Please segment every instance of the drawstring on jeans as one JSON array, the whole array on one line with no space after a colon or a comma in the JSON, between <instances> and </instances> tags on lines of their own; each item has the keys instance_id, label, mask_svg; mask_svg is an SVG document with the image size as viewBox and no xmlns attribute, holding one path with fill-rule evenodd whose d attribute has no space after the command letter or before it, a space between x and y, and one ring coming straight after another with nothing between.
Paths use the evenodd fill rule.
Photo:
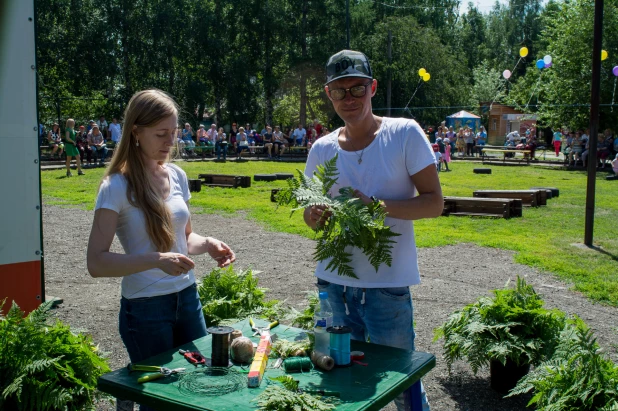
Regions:
<instances>
[{"instance_id":1,"label":"drawstring on jeans","mask_svg":"<svg viewBox=\"0 0 618 411\"><path fill-rule=\"evenodd\" d=\"M345 308L345 312L347 316L348 315L350 314L347 303L346 296L346 292L347 286L344 285L343 288L343 300Z\"/></svg>"},{"instance_id":2,"label":"drawstring on jeans","mask_svg":"<svg viewBox=\"0 0 618 411\"><path fill-rule=\"evenodd\" d=\"M367 289L363 288L363 292L361 301L361 305L364 305L365 303L365 298L366 290Z\"/></svg>"}]
</instances>

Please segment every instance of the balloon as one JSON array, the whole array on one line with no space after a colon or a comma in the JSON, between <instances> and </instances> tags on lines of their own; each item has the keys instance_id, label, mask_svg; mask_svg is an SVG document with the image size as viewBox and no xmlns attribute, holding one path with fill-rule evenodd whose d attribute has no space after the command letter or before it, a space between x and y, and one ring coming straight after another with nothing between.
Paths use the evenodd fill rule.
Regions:
<instances>
[{"instance_id":1,"label":"balloon","mask_svg":"<svg viewBox=\"0 0 618 411\"><path fill-rule=\"evenodd\" d=\"M528 55L528 51L527 47L521 47L519 53L521 58L522 57L526 57Z\"/></svg>"},{"instance_id":2,"label":"balloon","mask_svg":"<svg viewBox=\"0 0 618 411\"><path fill-rule=\"evenodd\" d=\"M539 59L536 63L536 67L539 69L543 69L545 66L545 62L541 59Z\"/></svg>"},{"instance_id":3,"label":"balloon","mask_svg":"<svg viewBox=\"0 0 618 411\"><path fill-rule=\"evenodd\" d=\"M426 82L430 80L431 76L430 77L430 73L425 72L423 76L423 80Z\"/></svg>"},{"instance_id":4,"label":"balloon","mask_svg":"<svg viewBox=\"0 0 618 411\"><path fill-rule=\"evenodd\" d=\"M615 66L612 71L613 74L618 77L618 66Z\"/></svg>"},{"instance_id":5,"label":"balloon","mask_svg":"<svg viewBox=\"0 0 618 411\"><path fill-rule=\"evenodd\" d=\"M418 73L420 77L423 77L426 73L426 69L424 68L422 68L418 70Z\"/></svg>"},{"instance_id":6,"label":"balloon","mask_svg":"<svg viewBox=\"0 0 618 411\"><path fill-rule=\"evenodd\" d=\"M603 61L607 59L608 57L608 52L606 50L602 50L601 55L601 60Z\"/></svg>"},{"instance_id":7,"label":"balloon","mask_svg":"<svg viewBox=\"0 0 618 411\"><path fill-rule=\"evenodd\" d=\"M549 62L551 63L546 63L544 66L544 68L548 68L552 67L553 63Z\"/></svg>"},{"instance_id":8,"label":"balloon","mask_svg":"<svg viewBox=\"0 0 618 411\"><path fill-rule=\"evenodd\" d=\"M504 70L502 74L505 79L509 79L510 78L512 74L510 70L506 69L508 70Z\"/></svg>"},{"instance_id":9,"label":"balloon","mask_svg":"<svg viewBox=\"0 0 618 411\"><path fill-rule=\"evenodd\" d=\"M546 65L553 63L552 62L552 57L549 55L545 55L547 56L544 56L543 60Z\"/></svg>"}]
</instances>

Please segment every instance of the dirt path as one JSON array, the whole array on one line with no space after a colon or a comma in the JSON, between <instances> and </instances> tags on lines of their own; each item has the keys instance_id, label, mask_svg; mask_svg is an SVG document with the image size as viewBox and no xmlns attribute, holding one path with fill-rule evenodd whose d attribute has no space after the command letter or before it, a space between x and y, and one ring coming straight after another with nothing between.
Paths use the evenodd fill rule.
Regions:
<instances>
[{"instance_id":1,"label":"dirt path","mask_svg":"<svg viewBox=\"0 0 618 411\"><path fill-rule=\"evenodd\" d=\"M550 275L542 274L532 268L514 263L510 252L467 244L461 244L454 246L418 250L423 284L412 288L417 335L416 344L418 350L434 353L437 358L437 366L424 380L433 411L470 410L523 410L527 402L526 398L503 400L489 388L488 370L481 372L475 378L466 364L455 364L453 376L449 377L442 357L441 342L432 343L433 329L445 321L449 314L493 289L502 287L508 279L514 280L517 275L524 276L546 300L548 307L554 307L580 316L592 327L602 347L617 361L618 333L616 319L617 309L592 303ZM112 368L116 369L126 365L128 358L117 330L117 317L120 296L119 279L94 279L87 272L85 254L93 212L44 206L44 221L46 294L62 297L65 301L56 311L58 317L76 329L89 332L103 351L108 352ZM314 242L300 236L266 231L254 222L241 218L226 218L214 215L192 215L192 226L197 233L216 237L228 243L237 253L237 267L244 268L250 267L263 272L259 274L260 285L269 289L268 298L284 300L298 308L305 303L305 291L314 289L313 262L310 257ZM215 265L204 256L196 257L198 279ZM115 239L112 249L121 252L120 244ZM100 405L99 410L112 409L111 406Z\"/></svg>"}]
</instances>

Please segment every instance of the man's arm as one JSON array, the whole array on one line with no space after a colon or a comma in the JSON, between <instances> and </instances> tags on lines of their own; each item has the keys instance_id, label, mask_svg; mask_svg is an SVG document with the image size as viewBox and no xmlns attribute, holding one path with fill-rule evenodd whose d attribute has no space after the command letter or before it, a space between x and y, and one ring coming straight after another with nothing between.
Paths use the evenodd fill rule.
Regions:
<instances>
[{"instance_id":1,"label":"man's arm","mask_svg":"<svg viewBox=\"0 0 618 411\"><path fill-rule=\"evenodd\" d=\"M404 200L387 200L379 199L380 203L390 217L406 220L417 220L425 218L434 218L440 216L443 211L444 202L440 184L435 164L431 164L410 177L418 193L418 196ZM370 203L371 199L362 192L355 190L355 194L366 204Z\"/></svg>"}]
</instances>

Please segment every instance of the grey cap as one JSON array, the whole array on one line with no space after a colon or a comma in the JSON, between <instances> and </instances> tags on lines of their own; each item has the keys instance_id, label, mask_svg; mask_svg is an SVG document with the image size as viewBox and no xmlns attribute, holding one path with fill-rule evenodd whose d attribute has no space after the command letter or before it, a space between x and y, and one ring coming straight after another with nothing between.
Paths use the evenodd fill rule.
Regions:
<instances>
[{"instance_id":1,"label":"grey cap","mask_svg":"<svg viewBox=\"0 0 618 411\"><path fill-rule=\"evenodd\" d=\"M330 57L326 65L327 80L326 84L341 78L352 77L359 77L373 79L371 68L367 56L361 52L349 50L343 50Z\"/></svg>"}]
</instances>

